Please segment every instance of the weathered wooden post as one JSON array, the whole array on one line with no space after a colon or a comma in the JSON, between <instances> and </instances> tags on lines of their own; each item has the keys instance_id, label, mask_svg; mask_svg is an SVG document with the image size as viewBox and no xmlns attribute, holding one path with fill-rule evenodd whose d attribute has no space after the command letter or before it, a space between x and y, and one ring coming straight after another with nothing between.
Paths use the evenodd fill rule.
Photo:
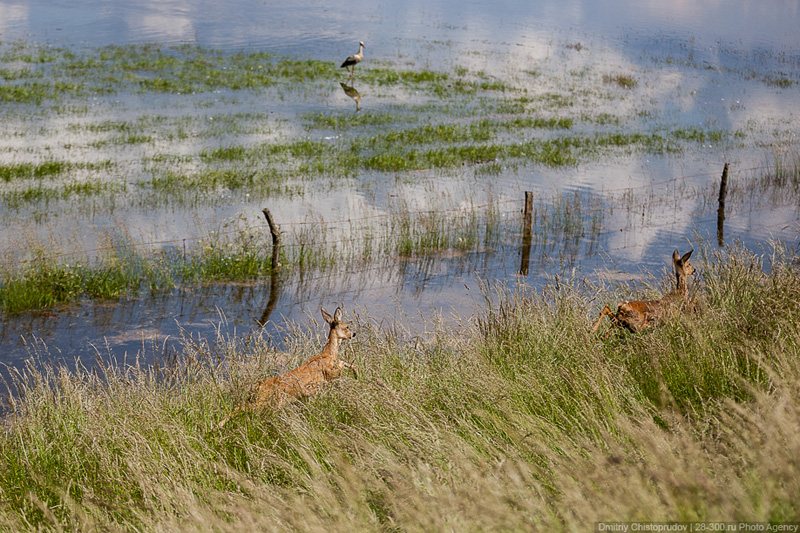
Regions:
<instances>
[{"instance_id":1,"label":"weathered wooden post","mask_svg":"<svg viewBox=\"0 0 800 533\"><path fill-rule=\"evenodd\" d=\"M280 265L279 259L280 249L281 233L280 226L275 221L269 209L265 207L262 211L268 223L271 234L273 247L272 248L272 272L277 271Z\"/></svg>"},{"instance_id":2,"label":"weathered wooden post","mask_svg":"<svg viewBox=\"0 0 800 533\"><path fill-rule=\"evenodd\" d=\"M718 247L724 247L724 231L725 209L725 203L727 191L727 184L729 164L725 162L723 169L720 184L718 202L717 225L717 229Z\"/></svg>"},{"instance_id":3,"label":"weathered wooden post","mask_svg":"<svg viewBox=\"0 0 800 533\"><path fill-rule=\"evenodd\" d=\"M269 226L272 238L272 251L270 281L270 292L267 306L263 312L258 322L263 327L268 321L277 303L280 291L280 277L279 273L280 267L280 257L281 235L280 227L275 221L269 209L265 207L262 211L266 219Z\"/></svg>"},{"instance_id":4,"label":"weathered wooden post","mask_svg":"<svg viewBox=\"0 0 800 533\"><path fill-rule=\"evenodd\" d=\"M527 276L529 269L529 261L532 242L532 221L533 199L533 192L529 191L525 191L525 200L523 212L523 239L521 251L521 265L519 273L523 276Z\"/></svg>"}]
</instances>

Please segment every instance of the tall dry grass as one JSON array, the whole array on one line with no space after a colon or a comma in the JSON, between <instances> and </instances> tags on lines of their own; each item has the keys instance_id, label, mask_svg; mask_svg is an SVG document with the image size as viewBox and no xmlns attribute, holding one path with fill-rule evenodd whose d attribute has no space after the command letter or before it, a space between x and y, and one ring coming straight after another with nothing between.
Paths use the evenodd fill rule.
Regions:
<instances>
[{"instance_id":1,"label":"tall dry grass","mask_svg":"<svg viewBox=\"0 0 800 533\"><path fill-rule=\"evenodd\" d=\"M33 370L16 379L19 392L0 438L0 529L284 531L421 530L589 530L597 521L656 520L797 521L800 517L800 277L796 257L777 252L767 273L759 257L740 249L696 261L703 275L698 315L676 317L644 334L612 336L607 342L589 333L589 324L598 304L578 289L559 285L533 295L501 290L479 317L464 317L460 327L437 327L423 344L403 342L402 327L378 328L365 317L355 317L359 333L342 356L360 366L360 375L344 377L316 397L274 413L253 413L235 417L220 431L215 427L255 380L314 353L322 343L316 327L294 338L289 362L259 341L219 338L208 342L186 339L181 362L167 369L109 366L100 371ZM609 302L623 294L602 293Z\"/></svg>"}]
</instances>

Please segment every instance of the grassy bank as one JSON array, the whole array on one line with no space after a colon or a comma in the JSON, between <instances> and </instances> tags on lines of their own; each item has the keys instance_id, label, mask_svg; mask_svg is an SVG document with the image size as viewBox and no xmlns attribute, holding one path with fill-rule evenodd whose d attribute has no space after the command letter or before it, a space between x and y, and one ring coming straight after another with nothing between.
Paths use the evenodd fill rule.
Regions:
<instances>
[{"instance_id":1,"label":"grassy bank","mask_svg":"<svg viewBox=\"0 0 800 533\"><path fill-rule=\"evenodd\" d=\"M277 370L280 357L257 339L220 339L206 343L186 339L182 363L168 370L106 368L105 372L32 371L16 383L23 390L0 438L0 529L144 529L379 530L592 529L598 520L674 520L779 521L800 519L800 387L800 277L796 257L776 256L771 272L765 273L758 258L738 250L696 262L703 275L699 315L673 318L662 327L638 336L621 336L602 341L589 333L590 316L601 303L570 287L550 288L535 296L504 292L477 317L464 317L460 327L437 328L423 343L406 343L396 329L379 329L363 316L352 320L359 333L342 355L359 366L359 375L344 377L315 398L277 413L246 414L232 420L221 432L214 427L254 381ZM314 352L322 343L319 326L292 338L290 365ZM610 302L618 296L604 291L599 298Z\"/></svg>"}]
</instances>

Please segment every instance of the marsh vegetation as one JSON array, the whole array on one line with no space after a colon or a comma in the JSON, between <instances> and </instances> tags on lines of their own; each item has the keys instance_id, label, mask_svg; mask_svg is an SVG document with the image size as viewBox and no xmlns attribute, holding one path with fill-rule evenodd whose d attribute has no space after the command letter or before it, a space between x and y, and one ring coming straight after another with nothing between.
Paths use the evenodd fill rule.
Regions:
<instances>
[{"instance_id":1,"label":"marsh vegetation","mask_svg":"<svg viewBox=\"0 0 800 533\"><path fill-rule=\"evenodd\" d=\"M612 516L617 520L750 521L777 522L797 520L800 399L795 382L800 378L800 300L797 257L777 249L768 273L759 258L740 248L721 253L698 251L704 284L696 294L702 310L694 316L677 316L645 335L621 335L603 343L590 333L586 312L594 298L612 300L619 295L602 288L597 292L562 284L533 295L501 289L478 316L463 318L456 328L432 321L427 339L410 341L401 322L382 328L368 314L354 309L356 338L344 347L347 359L359 365L359 377L346 376L308 400L279 410L241 414L219 431L216 426L257 380L295 365L322 345L318 326L292 328L288 353L277 353L263 337L184 338L180 358L167 367L120 367L113 361L98 371L29 366L14 375L15 398L0 441L1 524L8 529L165 529L193 527L235 531L245 527L336 531L390 528L525 529L575 530Z\"/></svg>"},{"instance_id":2,"label":"marsh vegetation","mask_svg":"<svg viewBox=\"0 0 800 533\"><path fill-rule=\"evenodd\" d=\"M636 89L634 78L576 70L567 86L558 92L537 73L537 91L522 80L501 81L483 71L457 66L448 71L406 68L383 61L361 69L358 82L376 92L374 98L387 104L359 113L308 112L300 115L302 134L292 133L290 119L245 109L254 99L287 95L302 99L325 96L336 73L330 62L284 58L261 52L229 52L193 46L118 45L78 51L23 42L1 43L4 112L20 132L40 138L45 150L21 151L26 161L0 164L4 215L47 219L55 212L93 218L114 216L121 204L142 210L224 205L231 201L272 202L305 197L312 189L353 187L363 175L413 182L418 172L458 173L468 169L480 178L533 167L563 168L632 152L675 155L693 146L730 146L744 141L745 133L706 128L639 123L605 112L587 113L588 102L625 102L629 94L605 91L603 84ZM7 313L46 308L84 298L117 298L165 291L177 286L260 279L270 274L268 245L261 225L248 216L224 220L204 231L156 241L131 238L135 228L117 227L100 232L84 255L70 242L54 248L51 241L33 241L22 247L7 246L0 288L0 306ZM438 253L494 251L518 245L519 224L511 215L516 198L490 192L479 208L447 197L418 210L409 196L400 195L371 213L350 217L346 228L322 216L281 220L291 231L284 253L285 270L320 271L394 257L411 258ZM620 209L647 211L658 199L616 198L570 191L539 195L534 232L539 249L576 258L584 241L591 252L606 229L604 212ZM593 76L603 82L594 91L584 86ZM390 103L400 94L409 99L407 104ZM364 218L370 220L368 229L353 224ZM19 148L11 137L6 153ZM35 126L53 119L58 126ZM92 101L92 110L78 103Z\"/></svg>"},{"instance_id":3,"label":"marsh vegetation","mask_svg":"<svg viewBox=\"0 0 800 533\"><path fill-rule=\"evenodd\" d=\"M199 13L154 1L88 14L84 3L3 11L0 73L0 380L4 385L0 439L0 530L581 530L601 520L782 522L798 520L800 305L797 238L800 219L800 153L797 148L800 69L794 26L762 9L749 34L736 17L743 6L677 8L664 21L633 1L611 20L592 3L579 5L591 27L577 28L557 2L511 2L504 11L453 24L465 5L426 6L426 16L402 29L381 2L342 21L299 4L254 3ZM320 350L319 306L342 305L357 336L344 344L342 357L359 369L282 409L256 409L218 425L264 379L291 369ZM603 305L635 298L658 298L675 286L666 268L672 250L694 247L693 314L675 313L638 335L614 331L604 340L589 328ZM339 70L339 48L354 24L369 28L367 57L351 77ZM268 208L282 231L276 249L261 209ZM727 202L719 217L720 172L727 164ZM271 34L279 27L292 28L292 38Z\"/></svg>"},{"instance_id":4,"label":"marsh vegetation","mask_svg":"<svg viewBox=\"0 0 800 533\"><path fill-rule=\"evenodd\" d=\"M113 299L163 293L175 288L230 282L256 282L272 276L272 244L265 221L255 224L243 216L200 238L159 243L155 250L150 243L138 243L127 234L109 232L101 245L89 254L73 253L56 260L43 248L30 250L32 258L5 266L0 293L0 307L7 315L47 308L88 298ZM407 199L395 199L383 213L331 221L315 217L282 223L281 276L312 275L346 270L359 271L398 260L411 261L439 255L516 253L522 239L521 201L493 199L483 204L456 204L445 198L425 209L418 209ZM557 256L567 266L579 259L597 253L603 237L616 229L608 227L606 220L609 216L626 231L653 224L642 215L681 202L700 200L710 214L716 207L717 184L713 182L703 187L673 184L667 197L648 187L603 193L574 192L536 198L532 211L533 254L541 259ZM796 206L800 204L800 166L796 160L780 160L772 171L740 176L730 190L729 210L758 209L759 204ZM222 151L205 157L221 158Z\"/></svg>"}]
</instances>

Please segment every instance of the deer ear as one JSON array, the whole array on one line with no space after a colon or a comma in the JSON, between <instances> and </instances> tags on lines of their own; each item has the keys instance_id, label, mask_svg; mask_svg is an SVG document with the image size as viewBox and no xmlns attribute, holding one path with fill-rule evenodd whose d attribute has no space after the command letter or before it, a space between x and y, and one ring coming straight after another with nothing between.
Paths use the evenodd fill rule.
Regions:
<instances>
[{"instance_id":1,"label":"deer ear","mask_svg":"<svg viewBox=\"0 0 800 533\"><path fill-rule=\"evenodd\" d=\"M323 317L325 321L329 324L333 323L334 319L324 308L321 308L321 312Z\"/></svg>"},{"instance_id":2,"label":"deer ear","mask_svg":"<svg viewBox=\"0 0 800 533\"><path fill-rule=\"evenodd\" d=\"M334 313L334 315L333 319L336 323L341 321L342 313L342 309L341 307L337 307Z\"/></svg>"},{"instance_id":3,"label":"deer ear","mask_svg":"<svg viewBox=\"0 0 800 533\"><path fill-rule=\"evenodd\" d=\"M679 252L676 248L673 252L672 256L673 262L678 263L681 259L681 257Z\"/></svg>"},{"instance_id":4,"label":"deer ear","mask_svg":"<svg viewBox=\"0 0 800 533\"><path fill-rule=\"evenodd\" d=\"M684 263L689 260L689 259L693 252L693 249L692 249L682 256L681 261L683 263Z\"/></svg>"}]
</instances>

